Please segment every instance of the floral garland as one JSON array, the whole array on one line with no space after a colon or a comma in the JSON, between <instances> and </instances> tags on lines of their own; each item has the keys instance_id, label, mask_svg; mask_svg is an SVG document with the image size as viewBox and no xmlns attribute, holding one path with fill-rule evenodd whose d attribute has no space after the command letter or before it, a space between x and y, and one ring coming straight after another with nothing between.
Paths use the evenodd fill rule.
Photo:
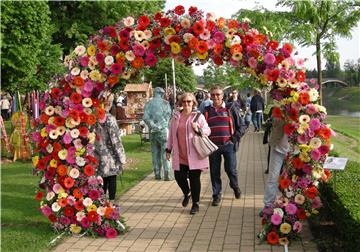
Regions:
<instances>
[{"instance_id":1,"label":"floral garland","mask_svg":"<svg viewBox=\"0 0 360 252\"><path fill-rule=\"evenodd\" d=\"M63 62L69 70L68 74L56 82L44 96L40 105L41 113L38 123L38 131L34 133L34 139L38 144L39 153L33 159L35 170L42 178L36 199L40 201L41 212L51 221L57 230L65 230L75 233L90 233L111 238L125 229L120 220L119 206L109 206L101 186L102 182L101 177L96 177L97 160L94 156L93 145L96 138L95 124L105 120L101 97L104 92L124 82L143 68L155 66L159 58L171 57L185 64L196 62L203 63L211 59L217 66L226 62L256 78L262 87L270 87L272 96L276 103L272 116L286 121L285 130L292 148L286 159L286 168L280 177L280 188L283 194L276 202L274 208L266 209L262 220L264 227L259 237L271 244L286 244L301 231L301 221L316 213L321 204L317 189L318 181L328 179L329 173L323 170L322 166L330 145L329 138L332 132L323 122L326 114L325 108L317 104L319 92L305 83L305 71L303 67L303 60L292 58L293 46L287 42L282 45L254 29L250 29L248 23L216 17L211 12L204 17L203 12L195 7L190 7L187 12L181 5L165 13L157 13L151 17L144 15L135 20L132 16L125 18L115 25L105 27L85 45L79 45Z\"/></svg>"}]
</instances>

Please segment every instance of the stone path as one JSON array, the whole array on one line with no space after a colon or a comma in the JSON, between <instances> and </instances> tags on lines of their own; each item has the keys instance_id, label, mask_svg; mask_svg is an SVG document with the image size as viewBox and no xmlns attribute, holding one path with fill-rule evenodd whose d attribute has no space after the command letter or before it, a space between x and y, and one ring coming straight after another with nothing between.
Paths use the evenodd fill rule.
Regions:
<instances>
[{"instance_id":1,"label":"stone path","mask_svg":"<svg viewBox=\"0 0 360 252\"><path fill-rule=\"evenodd\" d=\"M200 212L193 216L189 214L191 202L187 208L181 207L182 194L175 181L167 182L154 180L154 176L150 175L133 188L124 194L120 199L123 215L130 228L129 232L114 239L97 238L97 239L87 237L77 238L71 237L66 239L53 250L57 252L64 251L164 251L239 251L243 252L260 251L284 251L284 247L260 244L257 235L261 228L261 219L257 216L262 207L262 202L266 177L264 173L266 166L267 146L262 145L262 134L256 133L248 133L242 141L238 155L239 182L242 193L241 199L235 199L232 190L229 186L226 174L222 172L223 186L223 199L220 206L216 207L211 206L211 200L212 192L209 172L204 172L201 177L202 185L200 204ZM301 241L292 242L289 251L296 252L304 251L308 252L317 251L315 243L311 241L312 237L309 229L305 222Z\"/></svg>"}]
</instances>

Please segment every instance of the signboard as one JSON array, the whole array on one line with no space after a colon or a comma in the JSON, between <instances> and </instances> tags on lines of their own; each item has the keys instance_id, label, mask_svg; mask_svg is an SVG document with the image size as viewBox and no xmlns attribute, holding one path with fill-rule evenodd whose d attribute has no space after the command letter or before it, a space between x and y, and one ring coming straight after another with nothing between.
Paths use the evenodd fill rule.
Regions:
<instances>
[{"instance_id":1,"label":"signboard","mask_svg":"<svg viewBox=\"0 0 360 252\"><path fill-rule=\"evenodd\" d=\"M348 160L348 158L332 157L328 156L325 161L323 167L323 168L327 169L336 170L344 170L347 162Z\"/></svg>"}]
</instances>

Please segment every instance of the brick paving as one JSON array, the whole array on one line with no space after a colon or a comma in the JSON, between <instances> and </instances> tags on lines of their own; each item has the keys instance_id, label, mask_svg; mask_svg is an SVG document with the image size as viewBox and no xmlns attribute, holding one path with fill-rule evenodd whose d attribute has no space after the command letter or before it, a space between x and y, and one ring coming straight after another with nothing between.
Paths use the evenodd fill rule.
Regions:
<instances>
[{"instance_id":1,"label":"brick paving","mask_svg":"<svg viewBox=\"0 0 360 252\"><path fill-rule=\"evenodd\" d=\"M204 172L201 177L202 185L200 204L200 212L193 216L189 214L191 202L187 208L181 207L182 194L175 181L156 181L153 175L149 175L137 185L120 197L119 201L127 224L130 228L129 232L114 239L84 237L80 238L70 237L63 240L53 251L59 252L66 251L72 252L85 251L159 251L163 252L172 251L226 251L230 252L239 251L243 252L260 251L284 251L284 247L260 244L257 235L261 228L261 219L257 216L263 205L264 184L267 178L264 172L266 168L267 145L262 145L262 134L249 132L242 140L238 156L239 185L242 191L241 199L235 199L232 190L229 186L226 174L222 171L223 191L223 198L221 204L217 207L211 206L212 192L209 172ZM294 252L309 252L318 251L312 239L311 233L306 223L304 223L301 241L292 242L289 251Z\"/></svg>"}]
</instances>

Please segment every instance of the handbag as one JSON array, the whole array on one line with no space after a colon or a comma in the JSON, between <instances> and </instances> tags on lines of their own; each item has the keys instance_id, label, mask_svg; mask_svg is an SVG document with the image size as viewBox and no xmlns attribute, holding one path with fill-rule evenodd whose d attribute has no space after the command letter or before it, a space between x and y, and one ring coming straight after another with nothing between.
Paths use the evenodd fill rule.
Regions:
<instances>
[{"instance_id":1,"label":"handbag","mask_svg":"<svg viewBox=\"0 0 360 252\"><path fill-rule=\"evenodd\" d=\"M203 159L207 157L218 149L217 145L214 144L207 136L203 135L195 134L192 140L193 144L198 155L201 159ZM200 113L197 113L193 121L193 122L197 122L198 119L200 115Z\"/></svg>"}]
</instances>

